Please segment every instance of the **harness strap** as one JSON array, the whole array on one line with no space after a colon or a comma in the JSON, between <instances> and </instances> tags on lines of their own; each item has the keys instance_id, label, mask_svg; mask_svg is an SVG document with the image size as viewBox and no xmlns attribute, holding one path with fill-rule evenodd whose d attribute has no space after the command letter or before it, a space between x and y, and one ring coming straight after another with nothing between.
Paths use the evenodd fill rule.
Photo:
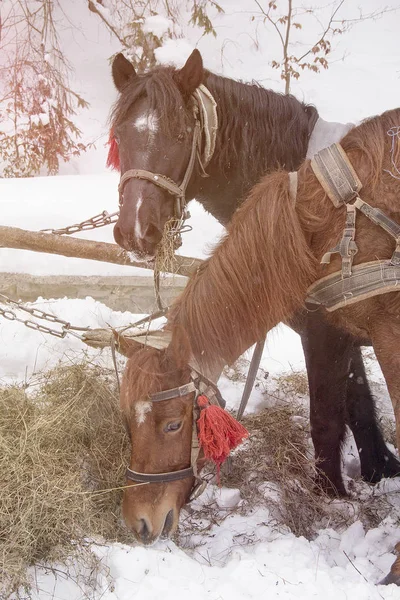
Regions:
<instances>
[{"instance_id":1,"label":"harness strap","mask_svg":"<svg viewBox=\"0 0 400 600\"><path fill-rule=\"evenodd\" d=\"M355 254L359 251L355 239L355 232L356 206L348 204L346 206L346 223L342 238L338 245L330 251L324 254L321 260L321 264L329 264L331 260L331 256L336 253L340 254L342 261L342 273L343 277L349 277L351 274L352 265Z\"/></svg>"},{"instance_id":2,"label":"harness strap","mask_svg":"<svg viewBox=\"0 0 400 600\"><path fill-rule=\"evenodd\" d=\"M196 387L193 381L189 383L178 387L172 388L168 390L162 391L151 395L151 402L158 402L180 397L182 397L192 392L196 392Z\"/></svg>"},{"instance_id":3,"label":"harness strap","mask_svg":"<svg viewBox=\"0 0 400 600\"><path fill-rule=\"evenodd\" d=\"M118 189L120 196L123 194L123 190L125 185L127 181L133 178L141 179L150 181L155 184L169 192L170 194L179 196L182 195L182 191L180 187L171 180L165 176L161 174L157 174L141 169L132 169L125 172L122 176L119 184Z\"/></svg>"},{"instance_id":4,"label":"harness strap","mask_svg":"<svg viewBox=\"0 0 400 600\"><path fill-rule=\"evenodd\" d=\"M349 278L343 278L340 271L331 274L317 281L308 288L306 302L311 304L323 306L328 312L332 312L338 309L377 295L395 291L400 291L400 265L392 265L390 261L372 261L372 262L356 265Z\"/></svg>"},{"instance_id":5,"label":"harness strap","mask_svg":"<svg viewBox=\"0 0 400 600\"><path fill-rule=\"evenodd\" d=\"M298 182L298 173L299 172L295 171L294 172L290 172L288 173L289 181L289 194L291 199L293 203L293 205L295 205L297 196Z\"/></svg>"},{"instance_id":6,"label":"harness strap","mask_svg":"<svg viewBox=\"0 0 400 600\"><path fill-rule=\"evenodd\" d=\"M183 479L194 476L192 467L176 471L157 474L142 473L131 470L129 467L126 470L126 478L132 481L139 483L166 483Z\"/></svg>"},{"instance_id":7,"label":"harness strap","mask_svg":"<svg viewBox=\"0 0 400 600\"><path fill-rule=\"evenodd\" d=\"M251 393L254 385L255 380L261 360L266 338L263 338L263 340L258 341L255 347L247 376L246 381L237 415L236 417L239 422L242 418L245 410Z\"/></svg>"},{"instance_id":8,"label":"harness strap","mask_svg":"<svg viewBox=\"0 0 400 600\"><path fill-rule=\"evenodd\" d=\"M361 198L357 197L353 205L358 208L361 212L377 225L381 227L395 239L398 245L400 242L400 225L390 218L384 212L377 208L372 207L368 203L364 202Z\"/></svg>"},{"instance_id":9,"label":"harness strap","mask_svg":"<svg viewBox=\"0 0 400 600\"><path fill-rule=\"evenodd\" d=\"M348 202L356 197L362 186L361 182L357 175L341 145L336 143L320 151L311 161L311 166L322 187L336 207Z\"/></svg>"},{"instance_id":10,"label":"harness strap","mask_svg":"<svg viewBox=\"0 0 400 600\"><path fill-rule=\"evenodd\" d=\"M193 172L197 155L201 140L201 126L199 120L196 118L195 128L193 136L191 153L188 165L182 182L179 188L182 190L182 194L179 199L181 203L181 205L177 214L178 218L182 215L184 206L186 190Z\"/></svg>"},{"instance_id":11,"label":"harness strap","mask_svg":"<svg viewBox=\"0 0 400 600\"><path fill-rule=\"evenodd\" d=\"M339 144L334 144L316 155L310 163L321 185L333 203L335 207L346 206L346 223L342 239L336 247L322 257L321 264L329 264L332 254L339 253L342 258L342 270L320 279L308 288L307 301L324 306L329 312L356 302L381 294L399 290L400 282L400 225L378 208L372 207L357 195L362 186L346 154ZM396 241L396 248L390 260L372 262L358 265L352 269L353 258L357 251L355 240L355 216L358 208L368 219L388 233Z\"/></svg>"},{"instance_id":12,"label":"harness strap","mask_svg":"<svg viewBox=\"0 0 400 600\"><path fill-rule=\"evenodd\" d=\"M203 167L207 167L214 153L218 128L217 103L207 87L202 84L195 90L193 94L200 110L200 118L202 129L204 133L204 145L201 162Z\"/></svg>"}]
</instances>

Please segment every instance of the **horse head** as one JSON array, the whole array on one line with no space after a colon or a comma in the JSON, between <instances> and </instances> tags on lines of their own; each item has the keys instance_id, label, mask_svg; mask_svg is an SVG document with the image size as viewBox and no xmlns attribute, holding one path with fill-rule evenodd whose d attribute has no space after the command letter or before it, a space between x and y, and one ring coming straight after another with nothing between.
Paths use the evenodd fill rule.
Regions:
<instances>
[{"instance_id":1,"label":"horse head","mask_svg":"<svg viewBox=\"0 0 400 600\"><path fill-rule=\"evenodd\" d=\"M120 193L120 215L114 229L114 237L117 243L128 251L133 251L137 257L146 260L154 258L157 245L161 239L165 224L172 217L180 218L183 210L182 185L186 186L195 167L201 147L201 134L197 133L198 139L194 140L197 122L196 111L192 95L202 82L204 73L201 54L195 49L181 70L170 67L160 67L144 74L137 74L132 64L121 53L116 56L112 65L113 81L120 94L112 114L111 145L109 163L119 167L121 172Z\"/></svg>"},{"instance_id":2,"label":"horse head","mask_svg":"<svg viewBox=\"0 0 400 600\"><path fill-rule=\"evenodd\" d=\"M190 368L185 364L180 366L172 356L169 349L160 350L129 340L127 353L129 357L121 386L121 407L131 441L131 456L122 508L124 520L139 542L147 545L152 543L161 537L170 537L177 528L180 510L187 500L195 483L195 478L191 469L191 457L193 422L193 408L194 394L192 390L185 394L181 386L190 382ZM162 391L180 389L181 395L154 402ZM182 472L182 476L172 481L164 481L163 475ZM158 481L152 481L153 476L159 474Z\"/></svg>"},{"instance_id":3,"label":"horse head","mask_svg":"<svg viewBox=\"0 0 400 600\"><path fill-rule=\"evenodd\" d=\"M174 533L178 524L180 510L185 503L201 493L206 484L199 475L206 460L212 460L219 468L229 454L247 435L246 429L224 410L225 403L216 386L201 370L200 365L192 358L186 335L180 328L176 328L173 336L169 330L150 332L142 342L121 338L118 349L129 356L121 387L121 406L131 441L131 461L126 473L127 485L124 493L123 512L125 521L140 543L149 544L161 537L168 537ZM219 365L206 373L214 378L221 372L223 366Z\"/></svg>"}]
</instances>

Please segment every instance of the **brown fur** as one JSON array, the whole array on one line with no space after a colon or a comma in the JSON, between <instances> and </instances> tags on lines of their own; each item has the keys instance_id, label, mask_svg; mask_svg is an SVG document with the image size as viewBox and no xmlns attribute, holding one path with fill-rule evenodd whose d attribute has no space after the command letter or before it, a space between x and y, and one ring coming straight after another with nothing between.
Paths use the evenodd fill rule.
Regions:
<instances>
[{"instance_id":1,"label":"brown fur","mask_svg":"<svg viewBox=\"0 0 400 600\"><path fill-rule=\"evenodd\" d=\"M307 287L315 278L316 263L308 249L298 218L291 204L287 184L287 173L279 172L268 176L255 186L243 206L237 210L225 236L210 259L201 266L195 277L191 278L183 293L171 308L168 319L171 326L176 329L176 324L180 325L179 346L182 339L182 331L186 332L195 358L203 365L211 366L220 356L230 363L255 342L263 338L268 330L283 319L292 314L302 305ZM265 188L268 187L268 201L265 200Z\"/></svg>"},{"instance_id":2,"label":"brown fur","mask_svg":"<svg viewBox=\"0 0 400 600\"><path fill-rule=\"evenodd\" d=\"M132 449L131 453L130 468L141 473L161 473L190 467L190 453L192 422L192 405L190 396L152 404L150 411L146 413L144 421L140 423L136 411L139 402L148 400L150 394L180 385L181 380L188 380L189 374L188 369L178 370L171 362L166 353L130 341L131 355L122 381L120 399L123 414L131 440ZM140 542L150 544L160 536L172 533L177 527L180 509L184 504L193 482L192 477L168 484L159 484L137 485L128 480L123 501L123 514L125 522ZM182 422L181 432L165 433L165 427L171 422Z\"/></svg>"},{"instance_id":3,"label":"brown fur","mask_svg":"<svg viewBox=\"0 0 400 600\"><path fill-rule=\"evenodd\" d=\"M187 287L169 313L168 328L172 330L172 343L164 358L177 368L176 376L180 384L188 382L188 372L180 370L189 358L188 344L197 362L208 367L221 357L230 363L276 324L291 317L304 303L308 286L319 277L340 269L340 260L335 257L327 268L319 264L322 255L337 244L342 234L345 220L345 208L335 208L322 189L307 160L300 170L297 201L295 206L289 195L289 180L286 171L267 176L253 189L243 207L237 211L226 235L213 254L190 280ZM400 223L400 182L385 171L391 169L390 154L391 140L387 134L389 129L400 124L400 108L369 120L353 130L341 142L362 182L361 197L372 205L380 208ZM328 317L345 330L371 339L389 388L397 423L398 447L400 439L400 360L397 347L400 331L400 296L397 292L371 298L339 310ZM358 215L356 222L356 240L359 250L355 258L355 264L378 259L389 259L396 245L390 236L362 215ZM138 399L145 391L145 386L140 387L140 361L134 362L136 355L130 360L129 390ZM154 379L166 390L170 382L160 378L161 372ZM394 160L399 165L400 144L397 144ZM174 453L182 449L176 436ZM140 352L151 355L155 352L147 349Z\"/></svg>"},{"instance_id":4,"label":"brown fur","mask_svg":"<svg viewBox=\"0 0 400 600\"><path fill-rule=\"evenodd\" d=\"M307 161L299 171L299 185L296 207L289 197L289 180L286 172L279 172L267 176L254 187L244 205L236 212L226 235L213 254L202 266L173 306L169 314L169 327L180 325L173 344L175 354L180 345L183 331L189 340L195 358L203 364L212 364L219 356L231 362L281 320L288 320L304 303L306 291L311 282L331 272L340 270L340 258L334 258L328 268L319 264L322 255L336 245L342 235L346 208L336 209L323 191ZM395 110L369 120L353 130L343 139L342 144L363 183L362 198L381 209L394 218L399 218L400 205L397 201L400 183L382 170L390 168L390 139L386 131L400 122L400 110ZM355 264L371 260L389 258L394 249L394 242L388 235L362 215L358 215L356 240L360 250L355 258ZM381 298L371 299L370 304L382 305L392 301L389 294ZM357 335L370 333L357 321L351 328ZM339 314L354 314L360 311L358 303L354 308L346 309ZM396 153L396 161L400 156L399 143Z\"/></svg>"}]
</instances>

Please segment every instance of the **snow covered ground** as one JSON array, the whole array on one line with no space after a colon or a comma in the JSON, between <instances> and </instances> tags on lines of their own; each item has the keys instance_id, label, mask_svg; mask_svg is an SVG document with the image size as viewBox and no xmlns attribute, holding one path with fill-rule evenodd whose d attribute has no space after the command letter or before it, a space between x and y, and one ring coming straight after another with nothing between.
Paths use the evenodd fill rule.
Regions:
<instances>
[{"instance_id":1,"label":"snow covered ground","mask_svg":"<svg viewBox=\"0 0 400 600\"><path fill-rule=\"evenodd\" d=\"M240 491L212 486L192 507L194 512L185 517L197 522L200 533L190 536L180 549L174 542L159 542L151 548L104 543L100 540L93 541L93 551L101 561L101 573L95 583L78 562L52 571L38 567L33 570L33 599L78 600L85 598L112 600L175 598L225 600L265 598L388 599L400 599L400 588L375 586L388 571L394 559L393 546L399 540L400 484L396 481L385 481L374 489L356 480L353 493L364 502L371 494L384 496L393 506L393 512L375 528L366 531L356 517L350 527L322 529L313 541L295 537L262 505L244 515L234 509L241 503ZM78 126L83 130L85 142L96 140L96 149L63 166L60 177L0 181L1 224L36 230L79 222L106 209L111 213L117 209L117 175L104 172L107 114L115 95L111 81L108 58L119 49L96 17L79 0L69 0L70 17L75 28L68 26L63 33L63 43L76 72L72 82L91 103L90 109L78 115ZM398 55L399 13L391 13L379 20L362 23L341 41L337 60L321 75L306 74L294 84L293 91L299 98L316 105L326 120L355 121L398 105L400 86ZM168 45L160 51L159 60L183 62L194 45L200 48L208 68L229 76L246 80L257 79L266 86L281 90L283 86L267 62L276 50L275 41L259 26L257 32L257 50L249 13L250 1L224 0L225 14L216 20L218 39L191 37ZM60 340L26 328L21 324L0 318L0 384L33 380L35 372L52 366L59 360L79 360L83 353L109 366L111 360L108 352L89 349L73 336ZM0 249L0 271L35 274L120 275L125 273L149 275L149 271L14 250ZM274 384L273 376L305 370L299 337L283 325L270 334L261 365L271 376L253 391L248 410L256 411L268 406L271 400L266 394ZM88 297L88 299L39 300L35 305L79 325L95 327L124 325L135 319L137 315L116 313ZM185 235L182 254L204 257L204 245L212 243L222 228L198 206L191 207L193 231ZM392 410L379 368L373 357L366 360L380 413L392 418ZM238 408L243 383L225 376L221 379L221 389L230 409ZM343 458L343 466L349 482L358 475L354 447L349 438ZM222 521L202 534L201 507L214 504ZM112 231L110 227L83 235L91 239L112 241ZM364 0L363 7L366 12L382 6L377 0ZM343 510L358 514L356 500L342 503ZM338 60L343 52L349 54L345 61Z\"/></svg>"},{"instance_id":2,"label":"snow covered ground","mask_svg":"<svg viewBox=\"0 0 400 600\"><path fill-rule=\"evenodd\" d=\"M170 598L186 594L198 599L239 598L258 598L264 593L269 598L347 598L353 593L357 599L400 598L400 589L393 587L384 588L373 585L387 573L394 558L391 552L398 539L397 523L400 513L400 501L396 501L400 488L399 481L386 481L374 489L356 480L354 497L370 498L371 494L386 496L394 506L392 514L376 528L365 530L359 520L351 518L352 526L339 529L322 529L313 541L295 537L268 509L261 505L244 514L234 509L241 504L240 490L229 490L211 485L205 494L192 505L193 512L182 517L196 524L198 532L185 537L182 549L172 542L159 542L151 548L113 544L94 543L92 549L101 561L101 571L95 583L84 584L86 572L80 563L72 563L67 570L62 565L55 571L39 568L32 570L34 579L33 598L40 600L48 598L71 600L86 598L124 600L132 597L154 599L162 595ZM5 224L33 229L70 224L103 209L114 210L116 175L93 175L23 180L0 180L0 195ZM84 355L108 367L112 366L110 352L90 349L77 338L69 336L62 340L26 328L20 323L0 320L0 383L6 384L16 381L34 382L36 373L52 367L59 361L79 361ZM283 325L271 332L263 355L262 369L270 374L266 380L261 376L249 402L248 411L257 411L272 405L276 376L305 370L299 336ZM1 270L24 272L32 274L121 274L134 269L87 261L42 255L24 251L0 249ZM115 312L90 298L83 300L65 298L60 300L40 299L34 305L78 326L102 327L127 325L139 315ZM202 245L222 231L196 204L192 211L193 231L187 234L182 253L203 256ZM381 413L392 419L392 409L375 358L368 358L367 363ZM220 387L230 409L238 409L244 382L229 373L221 379ZM348 482L359 475L354 446L349 438L342 462ZM215 507L221 522L200 533L207 525L201 512L203 505ZM111 226L84 236L111 242ZM343 503L342 510L357 514L357 500ZM19 208L20 198L30 198L23 212ZM95 199L90 190L97 190Z\"/></svg>"}]
</instances>

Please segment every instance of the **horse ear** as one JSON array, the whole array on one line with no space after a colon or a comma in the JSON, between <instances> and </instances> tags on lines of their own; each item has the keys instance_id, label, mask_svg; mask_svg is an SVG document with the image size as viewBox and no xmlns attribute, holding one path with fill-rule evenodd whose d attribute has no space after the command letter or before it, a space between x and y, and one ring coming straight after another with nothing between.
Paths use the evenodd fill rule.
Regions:
<instances>
[{"instance_id":1,"label":"horse ear","mask_svg":"<svg viewBox=\"0 0 400 600\"><path fill-rule=\"evenodd\" d=\"M173 367L182 370L187 367L192 353L188 336L184 329L180 325L175 325L171 341L165 352L166 360L169 361Z\"/></svg>"},{"instance_id":2,"label":"horse ear","mask_svg":"<svg viewBox=\"0 0 400 600\"><path fill-rule=\"evenodd\" d=\"M123 88L126 84L132 77L136 76L136 72L131 62L126 59L122 53L118 53L114 59L112 65L112 75L114 83L118 91L121 92Z\"/></svg>"},{"instance_id":3,"label":"horse ear","mask_svg":"<svg viewBox=\"0 0 400 600\"><path fill-rule=\"evenodd\" d=\"M199 51L196 48L191 54L182 68L176 73L176 80L181 90L186 96L190 96L202 82L204 73L203 63L201 55Z\"/></svg>"}]
</instances>

